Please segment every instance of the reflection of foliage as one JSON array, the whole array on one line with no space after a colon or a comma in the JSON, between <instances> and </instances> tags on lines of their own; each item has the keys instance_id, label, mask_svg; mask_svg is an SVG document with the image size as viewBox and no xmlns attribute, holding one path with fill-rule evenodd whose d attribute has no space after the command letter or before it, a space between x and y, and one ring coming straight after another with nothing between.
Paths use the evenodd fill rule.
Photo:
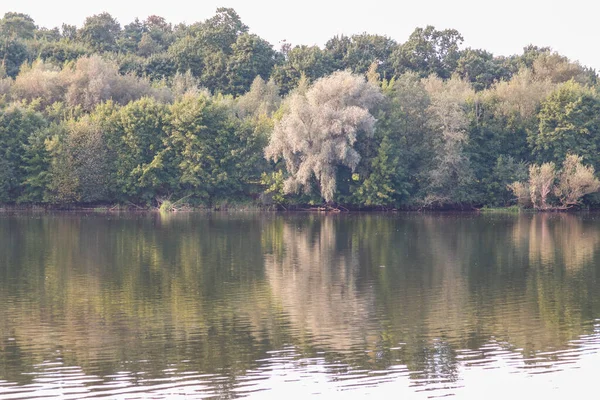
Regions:
<instances>
[{"instance_id":1,"label":"reflection of foliage","mask_svg":"<svg viewBox=\"0 0 600 400\"><path fill-rule=\"evenodd\" d=\"M598 317L600 301L595 294L598 282L595 258L600 245L600 232L591 220L571 215L492 215L477 218L433 215L297 216L199 215L175 213L164 216L46 216L39 218L3 216L0 220L0 301L7 306L0 308L0 377L23 385L35 377L34 365L54 357L57 349L66 365L80 366L86 374L106 376L125 369L152 377L163 377L165 368L227 375L215 390L227 397L239 378L260 365L272 350L290 350L294 358L319 357L340 367L327 369L329 374L342 374L357 369L384 369L397 364L406 365L412 378L424 384L458 379L460 354L470 353L469 362L496 357L490 347L522 352L525 359L557 361L563 356L551 351L563 349L590 329L588 323Z\"/></svg>"}]
</instances>

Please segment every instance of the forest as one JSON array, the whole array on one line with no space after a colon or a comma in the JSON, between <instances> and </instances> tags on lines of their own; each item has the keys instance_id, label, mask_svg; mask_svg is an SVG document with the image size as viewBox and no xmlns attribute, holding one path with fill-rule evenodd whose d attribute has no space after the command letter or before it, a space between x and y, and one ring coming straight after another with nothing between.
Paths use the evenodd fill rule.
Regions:
<instances>
[{"instance_id":1,"label":"forest","mask_svg":"<svg viewBox=\"0 0 600 400\"><path fill-rule=\"evenodd\" d=\"M0 206L72 207L94 205L173 209L184 207L222 208L238 204L277 209L323 206L352 209L472 209L516 206L539 209L592 208L600 204L600 183L594 172L600 168L600 89L597 72L547 48L528 44L520 55L496 56L483 49L463 48L463 36L454 29L417 28L403 43L389 37L365 33L331 38L323 47L282 43L279 49L251 32L232 8L218 8L215 15L198 23L173 25L157 15L122 25L107 12L88 17L81 27L69 25L51 29L38 27L29 15L9 11L0 21Z\"/></svg>"}]
</instances>

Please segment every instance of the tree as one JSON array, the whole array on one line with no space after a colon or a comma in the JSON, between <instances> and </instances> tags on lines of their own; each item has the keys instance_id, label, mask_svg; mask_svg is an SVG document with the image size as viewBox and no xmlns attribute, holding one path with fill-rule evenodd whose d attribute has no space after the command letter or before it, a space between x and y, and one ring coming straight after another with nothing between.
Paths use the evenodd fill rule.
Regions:
<instances>
[{"instance_id":1,"label":"tree","mask_svg":"<svg viewBox=\"0 0 600 400\"><path fill-rule=\"evenodd\" d=\"M594 71L588 68L584 68L577 62L572 62L566 57L562 56L555 52L541 52L534 61L531 68L536 76L541 79L547 79L554 83L563 83L572 79L582 85L590 85L596 83L596 75Z\"/></svg>"},{"instance_id":2,"label":"tree","mask_svg":"<svg viewBox=\"0 0 600 400\"><path fill-rule=\"evenodd\" d=\"M51 159L47 147L46 142L49 137L49 129L39 129L29 136L24 146L24 153L22 159L22 166L23 176L21 184L21 192L16 202L25 203L44 203L47 199L47 192L50 181L49 171Z\"/></svg>"},{"instance_id":3,"label":"tree","mask_svg":"<svg viewBox=\"0 0 600 400\"><path fill-rule=\"evenodd\" d=\"M562 169L558 176L558 183L554 190L555 194L563 208L569 208L579 204L583 196L596 192L600 189L600 181L595 175L593 166L585 166L582 164L583 158L572 154L568 154L565 159Z\"/></svg>"},{"instance_id":4,"label":"tree","mask_svg":"<svg viewBox=\"0 0 600 400\"><path fill-rule=\"evenodd\" d=\"M198 37L190 35L185 35L177 40L169 47L168 52L171 56L177 73L184 73L190 71L195 77L199 77L202 75L205 63L205 54L201 42Z\"/></svg>"},{"instance_id":5,"label":"tree","mask_svg":"<svg viewBox=\"0 0 600 400\"><path fill-rule=\"evenodd\" d=\"M105 12L86 18L83 27L79 30L78 34L82 41L88 44L95 50L100 52L117 50L117 39L121 31L121 25L109 13Z\"/></svg>"},{"instance_id":6,"label":"tree","mask_svg":"<svg viewBox=\"0 0 600 400\"><path fill-rule=\"evenodd\" d=\"M436 30L432 25L425 28L418 28L412 33L407 41L395 49L392 56L395 73L398 76L407 71L411 71L416 72L423 77L435 74L444 79L449 78L456 68L458 60L460 56L459 47L463 40L459 32L453 29L448 29L441 31Z\"/></svg>"},{"instance_id":7,"label":"tree","mask_svg":"<svg viewBox=\"0 0 600 400\"><path fill-rule=\"evenodd\" d=\"M64 39L72 41L72 40L76 40L77 36L77 27L74 25L66 24L64 22L61 26L61 35Z\"/></svg>"},{"instance_id":8,"label":"tree","mask_svg":"<svg viewBox=\"0 0 600 400\"><path fill-rule=\"evenodd\" d=\"M499 61L494 58L492 54L484 50L480 50L468 48L462 52L458 60L455 72L463 79L471 82L475 90L479 91L490 88L493 84L502 80L510 77L510 73Z\"/></svg>"},{"instance_id":9,"label":"tree","mask_svg":"<svg viewBox=\"0 0 600 400\"><path fill-rule=\"evenodd\" d=\"M342 35L337 35L330 39L329 39L325 45L325 51L330 55L332 62L333 68L336 70L342 70L347 68L347 64L346 59L349 47L351 46L351 40L348 36Z\"/></svg>"},{"instance_id":10,"label":"tree","mask_svg":"<svg viewBox=\"0 0 600 400\"><path fill-rule=\"evenodd\" d=\"M429 123L435 134L433 144L435 154L428 177L428 184L426 188L424 205L459 205L471 202L473 198L472 188L474 181L473 172L468 154L464 151L468 138L466 129L468 121L465 109L467 100L473 97L474 93L469 84L456 78L444 82L440 78L430 77L424 83L431 100L428 112L431 117Z\"/></svg>"},{"instance_id":11,"label":"tree","mask_svg":"<svg viewBox=\"0 0 600 400\"><path fill-rule=\"evenodd\" d=\"M38 56L43 61L51 63L57 66L63 66L66 62L73 61L79 58L93 53L92 49L83 43L65 39L60 39L62 40L51 42L41 42L37 51Z\"/></svg>"},{"instance_id":12,"label":"tree","mask_svg":"<svg viewBox=\"0 0 600 400\"><path fill-rule=\"evenodd\" d=\"M155 15L151 15L144 21L143 26L145 30L149 35L162 49L166 49L172 42L174 38L172 25L166 22L165 18Z\"/></svg>"},{"instance_id":13,"label":"tree","mask_svg":"<svg viewBox=\"0 0 600 400\"><path fill-rule=\"evenodd\" d=\"M375 120L368 110L382 98L378 89L361 77L346 71L341 71L318 80L306 92L299 90L290 95L286 103L287 111L277 124L265 152L266 158L276 161L280 158L284 160L289 176L284 184L286 192L297 192L300 187L304 187L306 193L310 191L313 177L319 185L321 196L328 202L332 202L335 198L337 169L342 166L354 169L360 160L360 155L354 148L359 130L363 130L369 135L373 135Z\"/></svg>"},{"instance_id":14,"label":"tree","mask_svg":"<svg viewBox=\"0 0 600 400\"><path fill-rule=\"evenodd\" d=\"M372 206L397 206L410 203L412 194L419 191L423 173L426 168L423 164L433 157L430 130L427 126L427 111L430 104L429 96L417 75L413 73L407 73L397 79L385 80L381 82L384 99L378 106L375 114L377 121L375 138L371 142L365 139L358 147L363 157L358 167L355 177L360 185L356 191L355 202Z\"/></svg>"},{"instance_id":15,"label":"tree","mask_svg":"<svg viewBox=\"0 0 600 400\"><path fill-rule=\"evenodd\" d=\"M284 94L289 92L297 86L303 76L312 81L330 74L335 69L330 55L323 51L317 46L297 46L285 53L285 61L281 64L276 65L271 76Z\"/></svg>"},{"instance_id":16,"label":"tree","mask_svg":"<svg viewBox=\"0 0 600 400\"><path fill-rule=\"evenodd\" d=\"M393 143L389 135L385 135L382 140L379 146L376 157L372 159L371 171L369 175L358 189L357 197L362 205L373 206L399 205L404 198L408 197L408 185L406 173L405 162L402 158L403 154L401 146L406 143Z\"/></svg>"},{"instance_id":17,"label":"tree","mask_svg":"<svg viewBox=\"0 0 600 400\"><path fill-rule=\"evenodd\" d=\"M21 39L32 39L37 28L33 19L29 15L21 13L11 12L7 12L0 21L0 35L7 37L13 40L18 38Z\"/></svg>"},{"instance_id":18,"label":"tree","mask_svg":"<svg viewBox=\"0 0 600 400\"><path fill-rule=\"evenodd\" d=\"M158 157L170 174L175 174L172 190L183 196L190 196L211 206L219 198L231 199L242 194L250 180L259 181L261 173L254 170L260 165L260 150L264 145L260 137L255 136L252 130L233 117L229 109L215 101L203 93L196 95L186 95L170 107L170 119L165 149Z\"/></svg>"},{"instance_id":19,"label":"tree","mask_svg":"<svg viewBox=\"0 0 600 400\"><path fill-rule=\"evenodd\" d=\"M22 63L26 61L28 56L28 50L23 40L32 39L37 28L32 18L28 15L20 13L11 12L7 12L0 21L0 65L11 78L16 76Z\"/></svg>"},{"instance_id":20,"label":"tree","mask_svg":"<svg viewBox=\"0 0 600 400\"><path fill-rule=\"evenodd\" d=\"M270 70L271 61L267 60L271 55L270 45L256 36L248 35L238 43L238 39L248 31L248 27L243 24L238 14L232 8L218 8L215 16L203 22L192 26L177 40L170 46L168 51L172 56L177 72L182 73L189 71L195 76L199 78L202 85L214 93L240 93L247 88L256 75L252 75L257 72L267 75Z\"/></svg>"},{"instance_id":21,"label":"tree","mask_svg":"<svg viewBox=\"0 0 600 400\"><path fill-rule=\"evenodd\" d=\"M60 69L39 59L30 66L24 66L21 70L20 74L16 77L13 87L13 93L17 98L29 101L38 100L42 106L48 106L56 102L64 101L65 88L61 83Z\"/></svg>"},{"instance_id":22,"label":"tree","mask_svg":"<svg viewBox=\"0 0 600 400\"><path fill-rule=\"evenodd\" d=\"M539 108L540 104L554 89L555 85L547 79L542 79L536 76L531 69L523 68L516 73L509 81L502 81L496 84L492 89L492 93L497 99L499 103L499 111L506 116L512 116L516 115L524 120L530 119L535 116Z\"/></svg>"},{"instance_id":23,"label":"tree","mask_svg":"<svg viewBox=\"0 0 600 400\"><path fill-rule=\"evenodd\" d=\"M16 105L13 105L0 111L0 203L13 202L17 200L21 194L24 182L28 173L27 169L28 161L27 147L30 142L30 138L46 125L46 121L41 114L31 109Z\"/></svg>"},{"instance_id":24,"label":"tree","mask_svg":"<svg viewBox=\"0 0 600 400\"><path fill-rule=\"evenodd\" d=\"M578 154L587 162L596 167L600 167L600 102L593 90L582 86L573 80L563 84L550 94L547 99L543 101L538 115L539 125L537 132L532 130L528 138L537 160L543 162L559 162L565 158L568 153Z\"/></svg>"},{"instance_id":25,"label":"tree","mask_svg":"<svg viewBox=\"0 0 600 400\"><path fill-rule=\"evenodd\" d=\"M135 201L150 202L164 190L164 186L151 166L154 159L163 149L165 144L168 117L166 105L162 104L151 98L143 98L118 109L110 118L111 120L107 127L108 133L109 150L115 155L114 171L117 196Z\"/></svg>"},{"instance_id":26,"label":"tree","mask_svg":"<svg viewBox=\"0 0 600 400\"><path fill-rule=\"evenodd\" d=\"M552 191L556 177L556 169L554 163L550 162L551 163L545 163L541 165L531 165L529 173L529 188L532 204L537 209L545 210L551 207L548 203L548 196Z\"/></svg>"},{"instance_id":27,"label":"tree","mask_svg":"<svg viewBox=\"0 0 600 400\"><path fill-rule=\"evenodd\" d=\"M344 36L331 38L326 44L325 49L332 59L336 69L349 69L356 73L366 73L372 63L377 63L382 76L386 78L391 78L393 72L390 60L390 56L392 52L397 45L393 39L383 36L364 33L362 34L354 35L350 38Z\"/></svg>"},{"instance_id":28,"label":"tree","mask_svg":"<svg viewBox=\"0 0 600 400\"><path fill-rule=\"evenodd\" d=\"M118 48L122 51L132 53L136 51L144 33L146 33L146 29L143 23L142 24L137 17L134 21L124 26L123 30L121 31L117 41Z\"/></svg>"},{"instance_id":29,"label":"tree","mask_svg":"<svg viewBox=\"0 0 600 400\"><path fill-rule=\"evenodd\" d=\"M248 92L237 98L237 109L238 115L242 118L250 117L255 118L259 118L262 116L270 118L274 112L278 109L281 103L281 99L279 95L279 89L272 79L266 82L258 75L254 80Z\"/></svg>"},{"instance_id":30,"label":"tree","mask_svg":"<svg viewBox=\"0 0 600 400\"><path fill-rule=\"evenodd\" d=\"M173 77L177 72L171 54L167 52L159 52L151 55L143 61L143 73L139 75L147 77L154 82L159 82Z\"/></svg>"},{"instance_id":31,"label":"tree","mask_svg":"<svg viewBox=\"0 0 600 400\"><path fill-rule=\"evenodd\" d=\"M562 169L557 172L553 162L531 165L529 169L529 182L516 181L508 186L518 198L520 204L524 206L532 206L536 209L543 210L560 208L567 209L580 204L581 200L585 195L597 192L600 188L600 181L595 176L593 166L586 166L582 164L583 158L569 153L563 162ZM550 195L554 195L556 198L550 199ZM561 204L556 206L556 201Z\"/></svg>"},{"instance_id":32,"label":"tree","mask_svg":"<svg viewBox=\"0 0 600 400\"><path fill-rule=\"evenodd\" d=\"M204 46L210 48L214 51L219 50L227 54L231 54L233 45L241 34L248 32L248 26L244 25L235 9L221 7L217 9L215 16L208 19L199 26L198 35L201 39Z\"/></svg>"},{"instance_id":33,"label":"tree","mask_svg":"<svg viewBox=\"0 0 600 400\"><path fill-rule=\"evenodd\" d=\"M257 76L267 79L270 75L275 62L275 53L270 44L256 35L242 34L237 39L232 48L232 53L227 62L227 75L229 79L229 84L226 93L237 95L242 94L249 90L251 84Z\"/></svg>"},{"instance_id":34,"label":"tree","mask_svg":"<svg viewBox=\"0 0 600 400\"><path fill-rule=\"evenodd\" d=\"M155 40L153 39L151 35L147 33L143 33L137 47L138 47L137 54L143 57L147 57L151 55L159 52L162 50L162 46Z\"/></svg>"},{"instance_id":35,"label":"tree","mask_svg":"<svg viewBox=\"0 0 600 400\"><path fill-rule=\"evenodd\" d=\"M160 90L153 88L148 80L129 75L120 75L116 63L104 60L96 54L92 56L80 58L75 62L66 66L61 73L61 77L65 92L65 101L72 106L81 105L85 111L91 111L95 106L104 101L113 100L122 105L142 97L155 95L160 97Z\"/></svg>"}]
</instances>

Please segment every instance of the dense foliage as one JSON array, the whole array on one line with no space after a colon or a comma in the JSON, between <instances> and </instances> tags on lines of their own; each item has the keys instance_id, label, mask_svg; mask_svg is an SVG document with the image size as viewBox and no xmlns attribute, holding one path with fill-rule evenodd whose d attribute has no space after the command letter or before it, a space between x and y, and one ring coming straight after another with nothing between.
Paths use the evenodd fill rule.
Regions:
<instances>
[{"instance_id":1,"label":"dense foliage","mask_svg":"<svg viewBox=\"0 0 600 400\"><path fill-rule=\"evenodd\" d=\"M156 15L123 26L108 13L90 16L80 28L68 25L52 29L38 27L28 15L9 12L0 21L0 204L125 204L145 206L177 201L213 207L226 202L252 202L267 205L337 204L357 208L463 208L510 205L518 202L545 209L553 202L563 208L593 203L597 184L593 173L600 168L600 95L596 72L547 49L528 45L520 55L499 58L482 49L461 48L463 37L454 29L417 28L403 44L385 36L366 34L334 37L323 47L284 44L279 50L250 31L233 9L219 8L215 16L198 23L174 26ZM543 199L534 193L546 176Z\"/></svg>"}]
</instances>

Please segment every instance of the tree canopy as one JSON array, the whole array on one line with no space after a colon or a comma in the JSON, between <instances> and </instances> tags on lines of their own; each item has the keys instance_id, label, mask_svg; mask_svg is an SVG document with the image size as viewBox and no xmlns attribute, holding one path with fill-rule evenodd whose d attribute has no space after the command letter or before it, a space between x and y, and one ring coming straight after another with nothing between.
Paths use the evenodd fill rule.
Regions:
<instances>
[{"instance_id":1,"label":"tree canopy","mask_svg":"<svg viewBox=\"0 0 600 400\"><path fill-rule=\"evenodd\" d=\"M367 33L334 36L323 47L282 41L277 48L251 30L232 8L218 8L214 16L189 24L172 24L159 15L122 22L105 12L86 18L81 26L39 27L29 15L9 11L0 20L0 204L35 204L59 206L78 204L123 204L152 207L168 199L184 199L188 204L215 207L232 201L286 207L321 204L358 208L473 208L519 204L540 209L551 208L592 207L597 204L595 171L600 168L600 89L597 72L545 47L527 45L520 54L498 57L484 49L462 48L463 36L454 29L439 30L432 26L417 27L407 39Z\"/></svg>"}]
</instances>

